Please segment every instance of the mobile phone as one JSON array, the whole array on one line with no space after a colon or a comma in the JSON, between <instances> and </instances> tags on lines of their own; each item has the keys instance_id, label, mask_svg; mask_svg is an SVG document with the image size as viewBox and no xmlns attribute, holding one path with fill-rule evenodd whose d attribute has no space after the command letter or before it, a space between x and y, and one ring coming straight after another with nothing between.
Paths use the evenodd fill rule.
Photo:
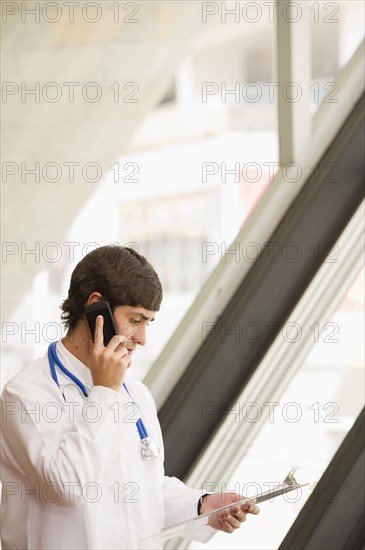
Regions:
<instances>
[{"instance_id":1,"label":"mobile phone","mask_svg":"<svg viewBox=\"0 0 365 550\"><path fill-rule=\"evenodd\" d=\"M85 307L85 311L91 333L93 339L94 338L96 319L97 315L102 315L104 319L103 330L103 342L105 347L108 344L112 337L118 334L118 332L110 305L108 301L98 301Z\"/></svg>"}]
</instances>

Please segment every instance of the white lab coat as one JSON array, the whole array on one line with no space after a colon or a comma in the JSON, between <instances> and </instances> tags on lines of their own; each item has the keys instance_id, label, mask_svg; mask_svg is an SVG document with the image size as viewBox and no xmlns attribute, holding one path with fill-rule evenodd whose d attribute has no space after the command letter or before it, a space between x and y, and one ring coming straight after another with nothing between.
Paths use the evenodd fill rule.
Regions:
<instances>
[{"instance_id":1,"label":"white lab coat","mask_svg":"<svg viewBox=\"0 0 365 550\"><path fill-rule=\"evenodd\" d=\"M145 385L135 379L128 370L125 381L131 396L124 390L118 392L105 387L93 385L90 371L63 346L62 342L57 343L57 352L63 364L84 383L90 396L85 399L76 385L56 367L60 389L52 379L47 356L35 361L11 379L4 388L2 399L1 476L3 486L2 509L2 550L15 549L83 549L130 549L163 547L158 535L162 528L195 516L201 491L189 488L177 479L164 476L163 461L163 443L154 401ZM151 438L160 448L161 456L147 461L142 458L140 453L141 443L135 422L141 416ZM216 531L207 525L188 535L201 542L207 542ZM149 542L142 540L154 536Z\"/></svg>"}]
</instances>

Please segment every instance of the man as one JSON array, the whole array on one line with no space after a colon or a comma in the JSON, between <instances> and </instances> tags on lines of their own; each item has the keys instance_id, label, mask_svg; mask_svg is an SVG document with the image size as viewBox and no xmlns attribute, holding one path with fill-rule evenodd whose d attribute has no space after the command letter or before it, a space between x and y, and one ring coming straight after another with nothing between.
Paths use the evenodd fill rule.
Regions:
<instances>
[{"instance_id":1,"label":"man","mask_svg":"<svg viewBox=\"0 0 365 550\"><path fill-rule=\"evenodd\" d=\"M147 388L129 373L132 356L137 347L145 345L148 324L154 320L162 299L162 287L157 275L146 259L129 247L105 246L90 253L79 262L72 275L68 297L62 305L62 317L67 329L66 337L51 346L47 355L37 360L15 376L5 386L2 399L2 430L1 477L3 484L2 511L2 549L113 549L156 548L162 545L157 536L163 528L223 506L222 495L214 494L201 499L201 491L186 487L179 479L163 476L163 442L154 402ZM255 504L246 509L237 506L229 511L211 518L208 525L196 529L192 536L200 542L207 542L218 529L231 533L245 520L247 513L259 513ZM97 316L95 334L91 335L85 315L85 306L104 300L110 303L119 333L105 347L102 340L103 317ZM227 493L225 503L235 502L240 495ZM146 448L151 458L146 459Z\"/></svg>"}]
</instances>

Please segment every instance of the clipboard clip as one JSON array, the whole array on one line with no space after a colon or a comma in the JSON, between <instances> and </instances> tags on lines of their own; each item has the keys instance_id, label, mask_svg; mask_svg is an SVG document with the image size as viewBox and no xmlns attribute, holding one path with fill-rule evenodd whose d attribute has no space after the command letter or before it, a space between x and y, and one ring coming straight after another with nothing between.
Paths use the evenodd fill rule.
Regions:
<instances>
[{"instance_id":1,"label":"clipboard clip","mask_svg":"<svg viewBox=\"0 0 365 550\"><path fill-rule=\"evenodd\" d=\"M297 470L298 466L296 464L290 471L284 480L282 484L282 485L287 486L287 485L292 486L298 486L300 485L296 480L294 476L294 475Z\"/></svg>"}]
</instances>

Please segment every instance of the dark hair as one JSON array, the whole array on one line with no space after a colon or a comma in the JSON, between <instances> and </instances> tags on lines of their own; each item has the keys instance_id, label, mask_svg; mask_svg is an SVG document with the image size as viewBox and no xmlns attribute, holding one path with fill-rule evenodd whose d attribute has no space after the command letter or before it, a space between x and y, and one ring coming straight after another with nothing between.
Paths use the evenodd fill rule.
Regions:
<instances>
[{"instance_id":1,"label":"dark hair","mask_svg":"<svg viewBox=\"0 0 365 550\"><path fill-rule=\"evenodd\" d=\"M122 247L114 246L103 246L87 254L77 265L72 273L68 295L61 307L63 313L61 317L66 328L72 330L76 325L79 319L83 317L85 305L89 296L93 292L99 292L102 296L103 300L107 300L113 308L120 305L139 306L152 311L158 311L162 300L162 286L157 274L145 258L133 249L128 247Z\"/></svg>"}]
</instances>

